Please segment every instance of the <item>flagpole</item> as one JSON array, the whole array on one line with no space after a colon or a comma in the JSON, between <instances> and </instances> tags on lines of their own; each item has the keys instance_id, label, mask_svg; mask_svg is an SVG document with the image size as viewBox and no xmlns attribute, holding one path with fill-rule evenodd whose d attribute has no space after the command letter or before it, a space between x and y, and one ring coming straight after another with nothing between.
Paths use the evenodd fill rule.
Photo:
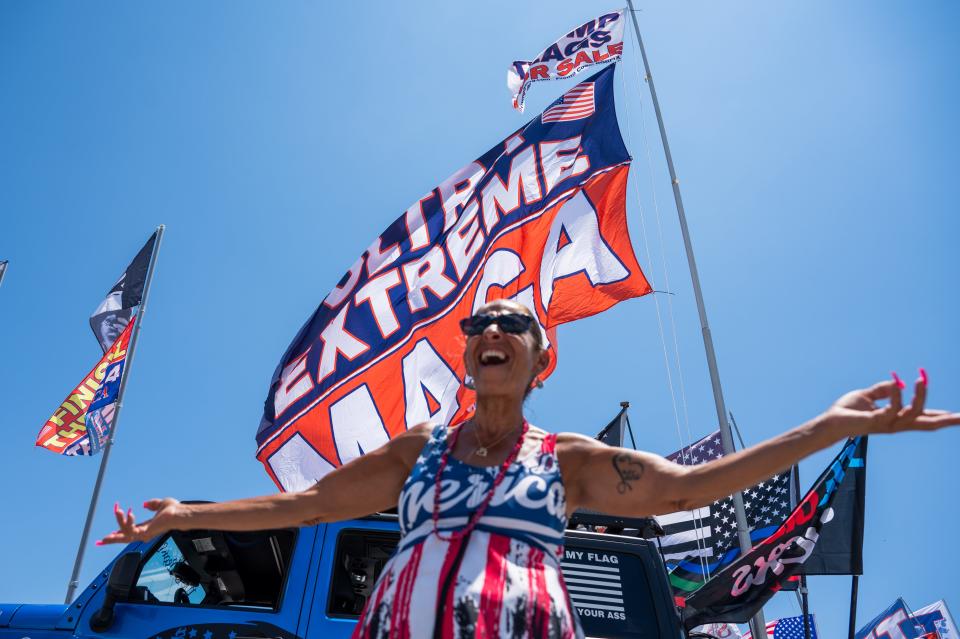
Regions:
<instances>
[{"instance_id":1,"label":"flagpole","mask_svg":"<svg viewBox=\"0 0 960 639\"><path fill-rule=\"evenodd\" d=\"M0 260L0 266L3 266L0 269L0 285L2 285L2 282L5 276L5 273L7 269L8 264L8 260Z\"/></svg>"},{"instance_id":2,"label":"flagpole","mask_svg":"<svg viewBox=\"0 0 960 639\"><path fill-rule=\"evenodd\" d=\"M637 450L636 444L630 423L629 418L627 414L627 410L630 406L629 401L624 401L619 403L624 413L624 419L634 450ZM621 433L621 448L623 445L623 437Z\"/></svg>"},{"instance_id":3,"label":"flagpole","mask_svg":"<svg viewBox=\"0 0 960 639\"><path fill-rule=\"evenodd\" d=\"M735 450L721 386L713 341L708 322L690 236L686 220L680 189L670 149L650 67L643 43L634 7L633 0L627 0L645 71L645 75L653 103L670 177L700 320L702 333L718 419L724 453L729 454ZM735 492L733 498L740 547L742 554L747 554L752 546L741 492ZM750 620L753 637L765 637L765 625L762 608Z\"/></svg>"},{"instance_id":4,"label":"flagpole","mask_svg":"<svg viewBox=\"0 0 960 639\"><path fill-rule=\"evenodd\" d=\"M804 639L811 639L811 627L809 617L808 589L805 574L800 574L800 583L798 593L800 600L804 632ZM799 466L795 464L792 468L793 489L798 501L800 497L800 487ZM791 502L795 501L791 498Z\"/></svg>"},{"instance_id":5,"label":"flagpole","mask_svg":"<svg viewBox=\"0 0 960 639\"><path fill-rule=\"evenodd\" d=\"M126 356L112 422L110 435L105 443L98 474L96 479L70 580L65 599L65 604L70 604L73 600L74 594L79 584L79 575L101 488L113 443L117 432L124 394L134 356L143 319L146 312L149 291L165 226L161 224L156 229L156 238L147 271L139 310L134 320L135 324L131 336Z\"/></svg>"},{"instance_id":6,"label":"flagpole","mask_svg":"<svg viewBox=\"0 0 960 639\"><path fill-rule=\"evenodd\" d=\"M853 575L852 578L850 607L849 614L849 622L848 639L854 639L856 630L856 616L857 608L858 586L859 575Z\"/></svg>"}]
</instances>

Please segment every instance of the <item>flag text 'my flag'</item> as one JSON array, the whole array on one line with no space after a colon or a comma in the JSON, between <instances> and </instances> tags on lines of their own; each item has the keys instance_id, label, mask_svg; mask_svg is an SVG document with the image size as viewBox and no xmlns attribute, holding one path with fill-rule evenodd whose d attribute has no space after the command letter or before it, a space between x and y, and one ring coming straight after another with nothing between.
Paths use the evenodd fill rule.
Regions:
<instances>
[{"instance_id":1,"label":"flag text 'my flag'","mask_svg":"<svg viewBox=\"0 0 960 639\"><path fill-rule=\"evenodd\" d=\"M295 337L274 373L257 437L258 457L276 483L285 490L303 489L334 468L378 446L412 426L425 421L445 422L469 410L473 397L462 387L464 342L457 322L491 299L513 298L534 311L554 357L556 349L555 326L603 311L619 301L651 292L635 259L626 228L625 191L629 161L616 120L613 99L613 66L582 82L592 84L596 107L588 117L544 123L539 116L425 194L393 222L350 267Z\"/></svg>"}]
</instances>

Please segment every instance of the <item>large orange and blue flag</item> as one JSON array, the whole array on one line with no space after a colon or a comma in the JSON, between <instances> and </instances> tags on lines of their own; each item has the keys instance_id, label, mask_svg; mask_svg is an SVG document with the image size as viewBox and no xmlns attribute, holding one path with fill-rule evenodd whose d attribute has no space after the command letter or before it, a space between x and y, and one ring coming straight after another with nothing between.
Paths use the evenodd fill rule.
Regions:
<instances>
[{"instance_id":1,"label":"large orange and blue flag","mask_svg":"<svg viewBox=\"0 0 960 639\"><path fill-rule=\"evenodd\" d=\"M412 426L425 421L446 422L471 410L473 393L464 387L463 341L457 322L491 299L513 298L534 311L552 353L550 374L556 361L556 326L595 314L625 299L652 291L634 256L626 226L625 191L630 160L615 118L612 65L572 89L543 113L564 113L558 107L573 102L591 105L562 117L537 117L435 187L407 209L358 258L299 331L274 372L257 438L257 456L273 480L284 490L304 489L335 467L377 447Z\"/></svg>"}]
</instances>

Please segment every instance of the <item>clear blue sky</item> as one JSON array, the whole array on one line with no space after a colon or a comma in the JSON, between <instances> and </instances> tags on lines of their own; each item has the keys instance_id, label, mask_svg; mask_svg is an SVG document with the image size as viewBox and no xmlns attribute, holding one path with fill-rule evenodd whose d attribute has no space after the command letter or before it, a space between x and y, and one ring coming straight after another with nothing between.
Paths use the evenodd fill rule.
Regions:
<instances>
[{"instance_id":1,"label":"clear blue sky","mask_svg":"<svg viewBox=\"0 0 960 639\"><path fill-rule=\"evenodd\" d=\"M587 2L385 3L3 3L0 7L0 254L12 263L0 291L0 384L6 393L0 484L3 500L1 601L58 602L63 597L99 459L60 458L32 446L39 427L99 356L86 319L157 223L168 225L95 531L111 531L110 506L164 495L217 500L268 492L274 487L254 458L254 436L270 374L296 330L362 249L415 199L526 120L510 110L504 75L510 60L534 55L553 38L615 5ZM685 198L727 399L749 443L759 441L816 414L843 392L899 372L908 380L924 365L931 373L931 404L960 409L960 351L957 344L958 219L960 6L947 2L816 1L640 4L640 17ZM901 594L913 608L943 597L960 613L956 461L960 431L875 439L870 448L865 563L859 619L866 621ZM640 446L666 455L680 446L653 297L646 297L560 330L560 368L528 405L531 420L550 429L595 433L627 399ZM698 436L714 429L716 421L692 294L661 148L631 37L617 83L621 127L635 158L629 207L635 249L658 289L670 289L680 363L677 369L667 297L659 298L682 431ZM825 636L841 636L846 628L849 577L811 579L811 602ZM534 115L563 90L556 82L531 89L527 114ZM793 595L778 595L767 608L767 618L799 613ZM117 551L89 547L82 583ZM807 486L834 453L827 451L801 464ZM680 372L689 420L680 405Z\"/></svg>"}]
</instances>

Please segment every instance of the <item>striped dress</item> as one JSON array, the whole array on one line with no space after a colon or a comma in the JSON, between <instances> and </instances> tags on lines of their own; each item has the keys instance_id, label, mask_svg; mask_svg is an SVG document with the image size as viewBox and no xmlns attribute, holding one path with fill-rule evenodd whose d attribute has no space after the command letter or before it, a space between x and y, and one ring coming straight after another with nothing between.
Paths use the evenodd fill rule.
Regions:
<instances>
[{"instance_id":1,"label":"striped dress","mask_svg":"<svg viewBox=\"0 0 960 639\"><path fill-rule=\"evenodd\" d=\"M436 474L449 429L443 425L436 427L402 489L398 506L401 539L396 552L385 566L354 631L354 638L426 638L457 639L469 637L571 638L583 636L561 574L559 564L567 518L565 496L556 450L556 435L546 436L540 449L513 462L482 518L469 536L453 541L442 541L432 532ZM464 527L473 511L482 503L499 469L473 466L450 456L441 481L439 529L445 536Z\"/></svg>"}]
</instances>

